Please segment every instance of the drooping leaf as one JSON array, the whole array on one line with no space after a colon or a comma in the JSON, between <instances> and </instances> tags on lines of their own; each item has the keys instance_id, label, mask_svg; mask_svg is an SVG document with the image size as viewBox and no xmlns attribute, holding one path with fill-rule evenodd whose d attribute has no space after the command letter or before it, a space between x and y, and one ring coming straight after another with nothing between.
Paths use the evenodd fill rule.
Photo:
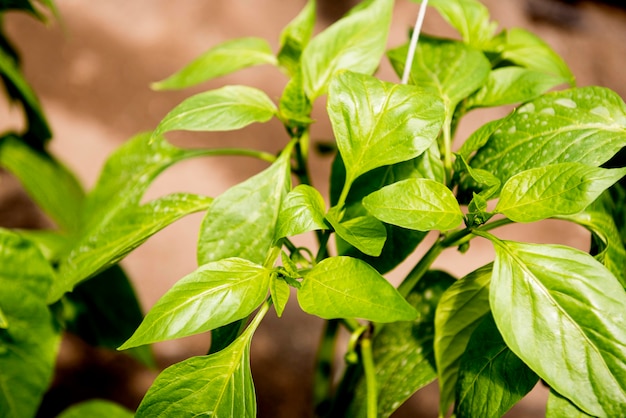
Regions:
<instances>
[{"instance_id":1,"label":"drooping leaf","mask_svg":"<svg viewBox=\"0 0 626 418\"><path fill-rule=\"evenodd\" d=\"M315 18L316 0L309 0L305 6L301 11L283 30L280 35L280 48L277 56L279 64L286 68L292 76L297 72L300 65L300 57L304 48L306 47L312 35L315 22Z\"/></svg>"},{"instance_id":2,"label":"drooping leaf","mask_svg":"<svg viewBox=\"0 0 626 418\"><path fill-rule=\"evenodd\" d=\"M562 394L587 413L598 416L623 416L626 412L626 330L623 312L626 301L626 293L617 279L601 264L588 254L572 248L556 245L537 245L492 239L497 250L490 290L490 305L497 325L508 347L556 391Z\"/></svg>"},{"instance_id":3,"label":"drooping leaf","mask_svg":"<svg viewBox=\"0 0 626 418\"><path fill-rule=\"evenodd\" d=\"M320 193L314 188L307 185L302 184L297 186L286 195L281 207L281 211L277 221L276 238L289 237L315 230L322 230L328 228L324 220L326 210L324 200Z\"/></svg>"},{"instance_id":4,"label":"drooping leaf","mask_svg":"<svg viewBox=\"0 0 626 418\"><path fill-rule=\"evenodd\" d=\"M455 407L455 415L459 418L470 417L499 418L528 393L538 383L538 376L520 359L507 347L498 330L492 316L488 313L473 333L460 360L457 390L457 403Z\"/></svg>"},{"instance_id":5,"label":"drooping leaf","mask_svg":"<svg viewBox=\"0 0 626 418\"><path fill-rule=\"evenodd\" d=\"M570 215L580 212L588 206L605 190L626 174L626 169L606 169L587 166L579 163L561 163L527 170L513 176L503 186L498 204L494 210L517 222L532 222L560 215Z\"/></svg>"},{"instance_id":6,"label":"drooping leaf","mask_svg":"<svg viewBox=\"0 0 626 418\"><path fill-rule=\"evenodd\" d=\"M378 391L378 417L388 417L415 392L434 380L437 376L434 363L433 345L435 308L443 292L456 280L442 271L428 271L407 297L407 301L421 313L416 320L386 324L373 340L373 353ZM350 409L342 416L366 417L366 383L362 378L356 385L354 397L350 403Z\"/></svg>"},{"instance_id":7,"label":"drooping leaf","mask_svg":"<svg viewBox=\"0 0 626 418\"><path fill-rule=\"evenodd\" d=\"M466 104L467 108L492 107L526 102L534 99L553 88L560 85L568 82L568 80L562 77L520 67L502 67L492 71L485 83L476 93L469 98Z\"/></svg>"},{"instance_id":8,"label":"drooping leaf","mask_svg":"<svg viewBox=\"0 0 626 418\"><path fill-rule=\"evenodd\" d=\"M60 333L55 324L46 303L47 292L52 280L52 269L36 246L13 233L5 230L0 230L0 306L4 314L7 327L0 330L0 416L8 418L21 418L35 416L39 404L51 381L60 340Z\"/></svg>"},{"instance_id":9,"label":"drooping leaf","mask_svg":"<svg viewBox=\"0 0 626 418\"><path fill-rule=\"evenodd\" d=\"M497 22L491 22L488 9L479 0L430 0L429 5L435 8L447 22L459 32L465 42L474 47L480 48L489 43L493 37L497 26ZM414 1L421 2L420 0L412 0Z\"/></svg>"},{"instance_id":10,"label":"drooping leaf","mask_svg":"<svg viewBox=\"0 0 626 418\"><path fill-rule=\"evenodd\" d=\"M389 282L364 261L348 257L341 256L327 258L318 264L305 275L302 285L297 294L298 301L302 309L306 312L326 319L341 318L360 318L378 322L410 321L416 318L417 312L397 291Z\"/></svg>"},{"instance_id":11,"label":"drooping leaf","mask_svg":"<svg viewBox=\"0 0 626 418\"><path fill-rule=\"evenodd\" d=\"M289 176L289 155L292 148L288 147L277 161L262 172L231 188L215 199L202 222L197 250L198 265L230 257L240 257L259 264L263 263L272 245L282 202L291 186L291 180Z\"/></svg>"},{"instance_id":12,"label":"drooping leaf","mask_svg":"<svg viewBox=\"0 0 626 418\"><path fill-rule=\"evenodd\" d=\"M339 150L346 168L346 187L350 186L358 176L379 167L404 161L417 157L430 147L437 135L443 122L443 107L439 98L416 87L383 82L371 76L345 71L334 77L329 88L328 111Z\"/></svg>"},{"instance_id":13,"label":"drooping leaf","mask_svg":"<svg viewBox=\"0 0 626 418\"><path fill-rule=\"evenodd\" d=\"M406 228L424 231L433 230L448 230L457 227L462 223L463 215L456 199L452 193L444 184L428 179L407 179L385 187L371 194L363 199L363 204L370 213L381 221Z\"/></svg>"},{"instance_id":14,"label":"drooping leaf","mask_svg":"<svg viewBox=\"0 0 626 418\"><path fill-rule=\"evenodd\" d=\"M192 273L179 280L152 308L136 331L119 349L125 349L141 345L183 337L208 331L246 317L264 301L269 287L270 271L261 266L240 258L228 258L218 261L204 264Z\"/></svg>"},{"instance_id":15,"label":"drooping leaf","mask_svg":"<svg viewBox=\"0 0 626 418\"><path fill-rule=\"evenodd\" d=\"M302 52L301 62L303 74L305 92L311 101L325 93L331 78L335 72L345 69L366 74L372 74L376 69L385 50L394 2L390 0L370 0L359 5L357 9L348 14L312 39Z\"/></svg>"},{"instance_id":16,"label":"drooping leaf","mask_svg":"<svg viewBox=\"0 0 626 418\"><path fill-rule=\"evenodd\" d=\"M290 294L290 286L286 281L275 274L271 276L270 283L270 292L277 316L281 317L283 313L289 298Z\"/></svg>"},{"instance_id":17,"label":"drooping leaf","mask_svg":"<svg viewBox=\"0 0 626 418\"><path fill-rule=\"evenodd\" d=\"M380 255L386 240L386 229L384 225L374 217L368 215L355 217L346 220L342 220L342 215L338 212L337 207L333 207L326 215L326 219L334 229L336 234L348 243L365 254L376 257Z\"/></svg>"},{"instance_id":18,"label":"drooping leaf","mask_svg":"<svg viewBox=\"0 0 626 418\"><path fill-rule=\"evenodd\" d=\"M267 122L275 115L277 110L275 105L267 95L262 91L253 87L233 85L197 94L186 99L169 112L158 125L154 132L155 136L176 130L199 131L222 131L237 130L256 122Z\"/></svg>"},{"instance_id":19,"label":"drooping leaf","mask_svg":"<svg viewBox=\"0 0 626 418\"><path fill-rule=\"evenodd\" d=\"M548 399L546 411L546 418L592 418L592 416L582 411L568 400L557 393L551 389Z\"/></svg>"},{"instance_id":20,"label":"drooping leaf","mask_svg":"<svg viewBox=\"0 0 626 418\"><path fill-rule=\"evenodd\" d=\"M235 39L224 42L208 50L176 73L161 81L152 84L151 87L156 90L183 89L225 75L230 74L244 68L265 64L277 64L276 58L272 53L271 48L266 39L249 37Z\"/></svg>"},{"instance_id":21,"label":"drooping leaf","mask_svg":"<svg viewBox=\"0 0 626 418\"><path fill-rule=\"evenodd\" d=\"M473 332L490 310L489 303L489 285L493 266L489 264L466 276L449 287L441 297L437 306L434 322L434 352L440 392L439 409L440 416L445 416L455 397L455 392L461 356L465 351Z\"/></svg>"},{"instance_id":22,"label":"drooping leaf","mask_svg":"<svg viewBox=\"0 0 626 418\"><path fill-rule=\"evenodd\" d=\"M618 95L607 89L596 87L584 87L546 94L537 99L519 107L515 113L503 120L487 141L470 161L471 166L492 172L504 183L512 176L522 171L537 167L566 162L576 162L597 167L606 162L626 144L626 105Z\"/></svg>"},{"instance_id":23,"label":"drooping leaf","mask_svg":"<svg viewBox=\"0 0 626 418\"><path fill-rule=\"evenodd\" d=\"M87 417L92 418L131 418L135 415L125 408L113 402L102 400L90 400L71 406L60 414L57 418L83 418Z\"/></svg>"},{"instance_id":24,"label":"drooping leaf","mask_svg":"<svg viewBox=\"0 0 626 418\"><path fill-rule=\"evenodd\" d=\"M229 346L219 352L206 356L192 357L167 368L156 379L136 411L136 418L160 416L175 417L202 416L256 418L256 405L255 392L250 369L250 348L251 332L245 332Z\"/></svg>"}]
</instances>

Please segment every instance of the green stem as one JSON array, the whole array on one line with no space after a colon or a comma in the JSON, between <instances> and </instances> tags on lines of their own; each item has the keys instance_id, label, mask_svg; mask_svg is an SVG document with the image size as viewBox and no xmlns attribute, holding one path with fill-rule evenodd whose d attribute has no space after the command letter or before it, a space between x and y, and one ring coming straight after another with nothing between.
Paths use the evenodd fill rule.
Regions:
<instances>
[{"instance_id":1,"label":"green stem","mask_svg":"<svg viewBox=\"0 0 626 418\"><path fill-rule=\"evenodd\" d=\"M378 397L378 393L375 367L373 359L372 344L371 337L368 335L361 339L361 348L362 362L366 381L367 395L367 418L376 418L378 414L378 407L377 403Z\"/></svg>"},{"instance_id":2,"label":"green stem","mask_svg":"<svg viewBox=\"0 0 626 418\"><path fill-rule=\"evenodd\" d=\"M335 346L339 325L339 320L328 320L323 331L322 338L318 347L315 364L313 388L313 393L315 410L318 416L323 416L328 409L331 396L333 367L334 363Z\"/></svg>"},{"instance_id":3,"label":"green stem","mask_svg":"<svg viewBox=\"0 0 626 418\"><path fill-rule=\"evenodd\" d=\"M254 317L249 326L246 328L245 333L254 333L258 327L262 320L269 310L269 309L272 304L271 298L268 298L261 306Z\"/></svg>"}]
</instances>

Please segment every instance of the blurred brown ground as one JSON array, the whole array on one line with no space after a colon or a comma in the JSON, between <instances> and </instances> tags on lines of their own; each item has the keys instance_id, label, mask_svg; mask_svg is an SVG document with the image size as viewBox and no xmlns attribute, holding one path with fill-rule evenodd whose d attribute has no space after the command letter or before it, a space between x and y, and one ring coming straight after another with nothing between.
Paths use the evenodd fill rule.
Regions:
<instances>
[{"instance_id":1,"label":"blurred brown ground","mask_svg":"<svg viewBox=\"0 0 626 418\"><path fill-rule=\"evenodd\" d=\"M182 92L152 92L149 83L168 76L211 46L234 37L253 36L268 38L276 51L279 31L301 8L306 1L257 0L169 1L164 0L100 1L57 0L62 20L47 28L25 15L14 13L7 15L8 32L22 54L25 74L40 97L54 131L53 152L77 172L87 189L93 186L105 157L133 134L154 128L170 109L190 94L228 84L245 84L261 88L277 100L286 80L275 68L254 67ZM626 15L622 10L590 2L569 3L544 0L485 0L494 17L503 27L522 26L542 36L570 65L580 85L599 85L610 87L626 98ZM291 304L283 318L268 317L254 337L252 356L260 417L309 417L312 363L321 323L301 313L296 304ZM156 375L122 355L86 347L70 336L64 342L52 394L40 416L54 416L65 404L92 397L107 397L134 409ZM172 284L195 268L195 244L201 215L191 216L162 231L122 262L136 286L146 311ZM172 168L156 181L147 196L152 197L175 191L188 191L214 196L265 167L261 162L223 158L188 161ZM192 146L235 146L277 151L288 141L280 124L275 121L234 133L171 135L177 143ZM0 224L14 227L41 227L49 224L12 179L3 174L0 192ZM546 222L538 226L506 229L499 235L534 242L558 242L586 249L590 238L581 229L563 229L559 222ZM154 346L160 367L205 352L211 337L202 335ZM465 256L449 251L435 265L459 276L491 260L492 251L478 240ZM433 385L421 391L393 416L436 416L437 388ZM419 6L408 1L397 1L389 47L403 43ZM539 387L509 413L509 417L543 417L546 390ZM317 21L319 30L342 14L352 1L319 1L323 16ZM486 121L504 115L504 110L474 113L460 128L460 139ZM316 107L313 138L323 140L332 137L321 101ZM330 160L315 156L313 171L316 186L325 191ZM453 36L452 32L432 9L425 21L425 32ZM0 131L20 124L17 114L0 103ZM381 78L392 81L396 79L386 62L380 69ZM396 281L408 267L404 266L391 276Z\"/></svg>"}]
</instances>

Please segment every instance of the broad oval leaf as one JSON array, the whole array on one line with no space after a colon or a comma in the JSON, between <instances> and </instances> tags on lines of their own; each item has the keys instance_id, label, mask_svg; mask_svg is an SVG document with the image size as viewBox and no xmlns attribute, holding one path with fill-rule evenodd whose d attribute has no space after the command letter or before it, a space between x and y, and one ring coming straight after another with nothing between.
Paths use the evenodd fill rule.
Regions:
<instances>
[{"instance_id":1,"label":"broad oval leaf","mask_svg":"<svg viewBox=\"0 0 626 418\"><path fill-rule=\"evenodd\" d=\"M380 255L386 240L386 229L384 225L374 217L368 215L356 217L343 221L337 207L330 210L326 216L326 220L330 223L338 236L357 249L367 255L376 257Z\"/></svg>"},{"instance_id":2,"label":"broad oval leaf","mask_svg":"<svg viewBox=\"0 0 626 418\"><path fill-rule=\"evenodd\" d=\"M280 214L278 218L276 232L276 238L289 237L315 230L322 230L328 228L324 220L325 212L325 203L323 198L317 189L307 185L301 184L296 187L286 195L282 204Z\"/></svg>"},{"instance_id":3,"label":"broad oval leaf","mask_svg":"<svg viewBox=\"0 0 626 418\"><path fill-rule=\"evenodd\" d=\"M57 418L83 418L87 417L92 418L133 418L134 414L125 408L113 402L101 400L90 400L72 406L61 413Z\"/></svg>"},{"instance_id":4,"label":"broad oval leaf","mask_svg":"<svg viewBox=\"0 0 626 418\"><path fill-rule=\"evenodd\" d=\"M257 122L267 122L274 116L277 110L275 105L263 91L252 87L233 85L197 94L186 99L167 114L154 131L155 136L174 130L203 131L223 131L236 130Z\"/></svg>"},{"instance_id":5,"label":"broad oval leaf","mask_svg":"<svg viewBox=\"0 0 626 418\"><path fill-rule=\"evenodd\" d=\"M492 316L488 313L473 333L460 360L455 410L455 416L459 418L471 418L475 417L488 418L499 418L527 394L537 384L539 377L507 347L498 330Z\"/></svg>"},{"instance_id":6,"label":"broad oval leaf","mask_svg":"<svg viewBox=\"0 0 626 418\"><path fill-rule=\"evenodd\" d=\"M178 281L151 309L135 332L119 349L125 349L146 344L183 337L211 330L246 317L264 301L269 287L270 271L247 260L236 258L229 258L200 266L197 270Z\"/></svg>"},{"instance_id":7,"label":"broad oval leaf","mask_svg":"<svg viewBox=\"0 0 626 418\"><path fill-rule=\"evenodd\" d=\"M156 416L177 417L196 417L200 416L256 418L256 401L250 366L250 345L251 333L246 332L225 349L207 356L193 357L170 366L161 373L147 392L136 413L137 418L151 418Z\"/></svg>"},{"instance_id":8,"label":"broad oval leaf","mask_svg":"<svg viewBox=\"0 0 626 418\"><path fill-rule=\"evenodd\" d=\"M488 264L464 277L450 286L443 294L437 306L434 322L434 351L440 391L439 412L441 416L445 416L455 397L455 392L461 357L466 349L472 334L490 310L489 303L489 287L492 271L492 264Z\"/></svg>"},{"instance_id":9,"label":"broad oval leaf","mask_svg":"<svg viewBox=\"0 0 626 418\"><path fill-rule=\"evenodd\" d=\"M601 264L588 254L572 248L556 245L539 245L497 240L493 238L495 244L496 256L490 291L490 305L497 325L508 347L553 388L590 415L612 417L626 415L626 326L624 312L626 293L616 278Z\"/></svg>"},{"instance_id":10,"label":"broad oval leaf","mask_svg":"<svg viewBox=\"0 0 626 418\"><path fill-rule=\"evenodd\" d=\"M415 319L418 313L398 292L387 280L366 263L360 260L343 256L326 258L307 273L297 294L298 301L302 309L308 313L325 319L342 318L360 318L376 322L384 322L407 321Z\"/></svg>"},{"instance_id":11,"label":"broad oval leaf","mask_svg":"<svg viewBox=\"0 0 626 418\"><path fill-rule=\"evenodd\" d=\"M304 48L306 47L312 35L315 22L316 0L309 0L305 6L301 11L282 31L279 39L280 47L277 56L279 64L286 68L292 76L297 72L300 65L300 57Z\"/></svg>"},{"instance_id":12,"label":"broad oval leaf","mask_svg":"<svg viewBox=\"0 0 626 418\"><path fill-rule=\"evenodd\" d=\"M339 150L346 168L346 184L348 188L358 176L379 167L412 159L426 151L436 139L444 119L443 104L439 98L417 87L387 83L370 76L344 71L334 77L329 88L328 111Z\"/></svg>"},{"instance_id":13,"label":"broad oval leaf","mask_svg":"<svg viewBox=\"0 0 626 418\"><path fill-rule=\"evenodd\" d=\"M229 74L244 68L264 64L277 64L277 60L272 53L270 46L264 38L247 37L226 41L208 50L176 73L161 81L153 83L151 87L156 90L184 89L214 78Z\"/></svg>"},{"instance_id":14,"label":"broad oval leaf","mask_svg":"<svg viewBox=\"0 0 626 418\"><path fill-rule=\"evenodd\" d=\"M289 176L289 158L291 147L288 147L277 161L268 168L243 182L232 187L216 198L207 212L200 228L200 234L197 249L198 265L230 257L244 258L259 264L264 263L267 254L272 245L282 202L291 186L291 180Z\"/></svg>"},{"instance_id":15,"label":"broad oval leaf","mask_svg":"<svg viewBox=\"0 0 626 418\"><path fill-rule=\"evenodd\" d=\"M526 170L512 177L504 184L500 195L500 199L494 210L517 222L532 222L560 215L570 215L582 211L594 201L605 190L626 174L626 169L607 169L592 167L577 163L562 163Z\"/></svg>"},{"instance_id":16,"label":"broad oval leaf","mask_svg":"<svg viewBox=\"0 0 626 418\"><path fill-rule=\"evenodd\" d=\"M346 69L361 73L372 74L378 67L386 46L387 38L394 4L393 0L371 0L359 5L348 14L312 39L302 53L301 61L305 92L311 101L325 93L332 75L339 70Z\"/></svg>"},{"instance_id":17,"label":"broad oval leaf","mask_svg":"<svg viewBox=\"0 0 626 418\"><path fill-rule=\"evenodd\" d=\"M53 270L36 246L13 233L0 228L0 306L5 316L6 328L0 330L0 416L8 418L19 418L35 416L39 405L51 381L60 340L59 332L46 303L47 292L52 280Z\"/></svg>"},{"instance_id":18,"label":"broad oval leaf","mask_svg":"<svg viewBox=\"0 0 626 418\"><path fill-rule=\"evenodd\" d=\"M504 119L470 161L472 167L490 171L504 183L512 176L527 169L565 162L577 162L592 166L598 166L606 162L622 148L626 145L626 106L621 98L615 93L607 89L596 87L585 87L546 94L535 100L521 106L510 116Z\"/></svg>"},{"instance_id":19,"label":"broad oval leaf","mask_svg":"<svg viewBox=\"0 0 626 418\"><path fill-rule=\"evenodd\" d=\"M425 179L407 179L385 187L363 198L363 205L373 216L384 222L406 228L423 231L434 230L448 230L458 227L462 222L463 216L458 203L450 190L444 185L436 181Z\"/></svg>"}]
</instances>

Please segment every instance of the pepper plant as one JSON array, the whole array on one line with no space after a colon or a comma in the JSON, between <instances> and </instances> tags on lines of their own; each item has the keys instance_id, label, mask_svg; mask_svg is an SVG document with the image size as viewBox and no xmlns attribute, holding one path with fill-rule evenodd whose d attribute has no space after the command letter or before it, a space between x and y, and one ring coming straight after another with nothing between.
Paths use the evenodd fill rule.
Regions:
<instances>
[{"instance_id":1,"label":"pepper plant","mask_svg":"<svg viewBox=\"0 0 626 418\"><path fill-rule=\"evenodd\" d=\"M179 280L148 312L140 325L125 335L122 350L211 331L208 355L193 357L168 367L158 376L136 411L136 417L180 416L256 417L255 391L250 366L250 350L256 328L272 308L280 318L291 297L304 312L327 320L318 351L313 400L316 416L387 417L423 386L437 380L440 388L439 416L500 417L541 381L550 388L547 417L613 417L626 415L625 239L622 147L626 142L626 104L617 94L603 87L577 87L567 64L543 41L523 28L498 31L485 6L476 0L431 0L430 5L461 34L458 40L437 38L414 31L413 42L386 51L394 0L366 0L314 37L316 3L311 0L282 32L276 54L267 41L256 38L235 39L213 47L172 76L153 85L155 89L183 89L252 65L273 65L290 78L277 102L259 89L240 84L193 95L172 109L153 130L133 137L109 158L95 187L85 196L76 192L70 176L44 180L50 165L38 165L33 152L24 152L16 165L0 159L58 224L60 230L25 234L3 231L3 278L7 283L0 304L4 316L3 345L34 346L52 356L39 340L12 341L12 332L26 332L11 315L19 288L28 287L42 313L52 307L60 324L75 324L77 306L94 313L102 303L88 303L80 289L105 277L118 288L131 289L116 263L158 230L191 212L205 212L197 245L198 268ZM213 198L179 192L142 204L142 193L163 170L187 158L234 155L267 161L268 168ZM251 149L183 149L170 144L166 137L171 131L228 131L263 122L278 118L287 131L279 155ZM512 223L532 223L553 217L588 229L592 244L587 252L561 245L520 242L499 238L499 228ZM312 108L324 95L335 141L328 199L314 185L310 173ZM430 267L446 248L466 251L475 240L488 240L496 251L494 261L460 278ZM488 122L466 138L455 138L460 121L478 108L514 105L508 117ZM396 289L385 277L423 244L428 233L438 236ZM108 403L88 403L67 412L82 417L87 409L115 416L133 415ZM384 54L407 83L381 80L374 75ZM341 327L350 333L344 364L336 364L336 343ZM295 244L294 236L315 233L318 245L304 248ZM24 140L4 138L1 148L30 150ZM25 396L2 388L7 405L25 402ZM113 303L114 295L91 292L92 300ZM18 260L37 259L27 270ZM24 370L15 358L8 369ZM337 383L329 370L343 370ZM114 341L127 330L116 329ZM12 410L5 416L26 416Z\"/></svg>"}]
</instances>

